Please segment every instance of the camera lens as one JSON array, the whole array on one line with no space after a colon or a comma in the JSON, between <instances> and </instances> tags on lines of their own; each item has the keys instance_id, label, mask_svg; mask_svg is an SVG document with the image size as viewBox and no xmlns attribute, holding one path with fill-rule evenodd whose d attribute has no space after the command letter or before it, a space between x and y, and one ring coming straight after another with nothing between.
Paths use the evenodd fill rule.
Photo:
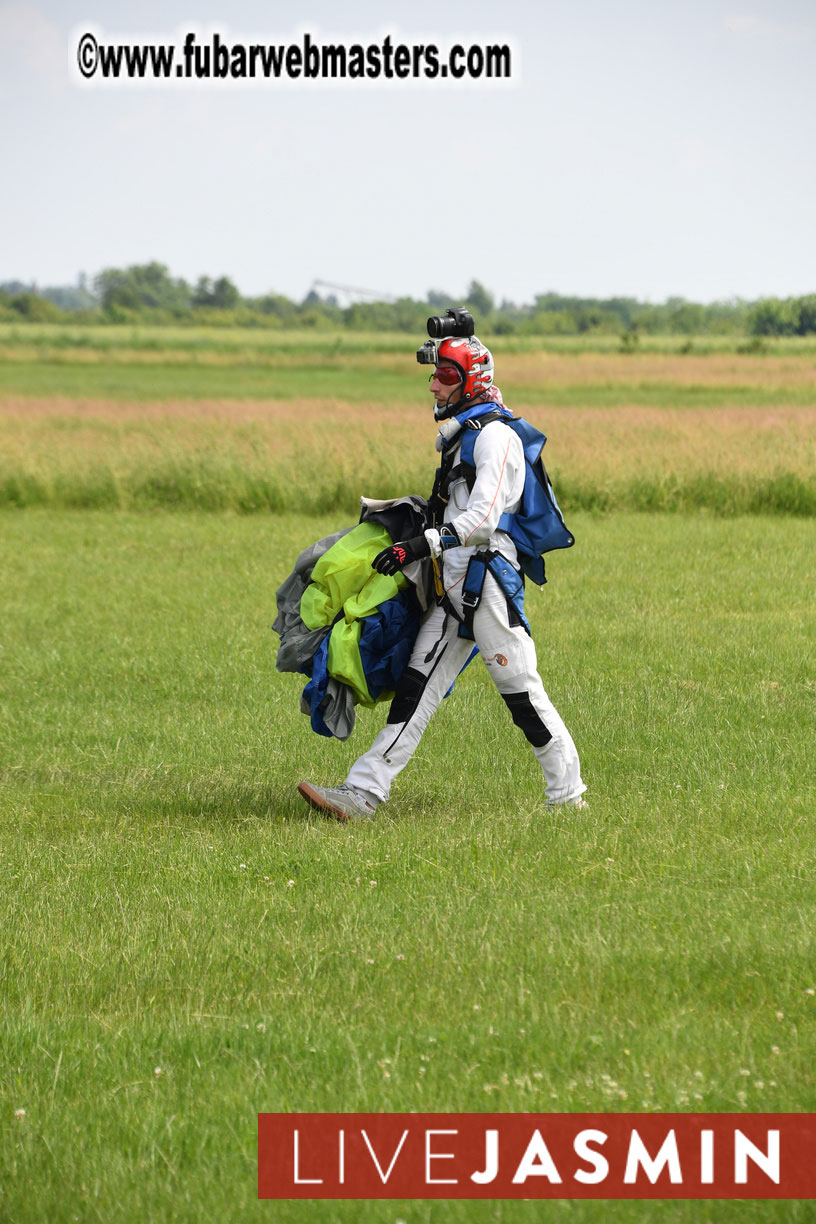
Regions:
<instances>
[{"instance_id":1,"label":"camera lens","mask_svg":"<svg viewBox=\"0 0 816 1224\"><path fill-rule=\"evenodd\" d=\"M428 318L427 323L427 329L428 335L434 339L442 339L456 335L456 322L454 318L450 317L441 317L437 316Z\"/></svg>"},{"instance_id":2,"label":"camera lens","mask_svg":"<svg viewBox=\"0 0 816 1224\"><path fill-rule=\"evenodd\" d=\"M452 309L447 311L445 316L437 316L427 319L427 329L429 336L437 340L452 337L470 338L475 330L473 318L465 307Z\"/></svg>"}]
</instances>

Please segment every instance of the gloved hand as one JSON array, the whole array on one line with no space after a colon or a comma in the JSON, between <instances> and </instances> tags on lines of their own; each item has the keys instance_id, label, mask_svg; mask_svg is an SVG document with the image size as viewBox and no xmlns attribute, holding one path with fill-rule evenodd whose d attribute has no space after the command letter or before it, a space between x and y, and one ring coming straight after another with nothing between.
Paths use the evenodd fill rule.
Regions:
<instances>
[{"instance_id":1,"label":"gloved hand","mask_svg":"<svg viewBox=\"0 0 816 1224\"><path fill-rule=\"evenodd\" d=\"M411 562L430 555L430 546L424 534L410 540L398 542L381 551L372 562L372 568L378 572L387 575L394 575Z\"/></svg>"}]
</instances>

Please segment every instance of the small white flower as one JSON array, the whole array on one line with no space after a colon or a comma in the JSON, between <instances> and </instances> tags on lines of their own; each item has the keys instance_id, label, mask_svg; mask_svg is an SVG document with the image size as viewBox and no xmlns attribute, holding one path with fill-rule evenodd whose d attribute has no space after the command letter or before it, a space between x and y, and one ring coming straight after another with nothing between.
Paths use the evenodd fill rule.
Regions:
<instances>
[{"instance_id":1,"label":"small white flower","mask_svg":"<svg viewBox=\"0 0 816 1224\"><path fill-rule=\"evenodd\" d=\"M26 1116L26 1112L25 1108L17 1108L14 1113L15 1119L20 1120Z\"/></svg>"},{"instance_id":2,"label":"small white flower","mask_svg":"<svg viewBox=\"0 0 816 1224\"><path fill-rule=\"evenodd\" d=\"M746 1077L751 1074L750 1070L745 1068L741 1068L739 1072L740 1076Z\"/></svg>"},{"instance_id":3,"label":"small white flower","mask_svg":"<svg viewBox=\"0 0 816 1224\"><path fill-rule=\"evenodd\" d=\"M242 863L239 865L241 870L246 869L246 864L244 863Z\"/></svg>"},{"instance_id":4,"label":"small white flower","mask_svg":"<svg viewBox=\"0 0 816 1224\"><path fill-rule=\"evenodd\" d=\"M163 1072L161 1067L157 1066L154 1070L154 1075L157 1079L161 1077Z\"/></svg>"},{"instance_id":5,"label":"small white flower","mask_svg":"<svg viewBox=\"0 0 816 1224\"><path fill-rule=\"evenodd\" d=\"M287 881L287 887L293 887L295 883L294 879L291 879Z\"/></svg>"},{"instance_id":6,"label":"small white flower","mask_svg":"<svg viewBox=\"0 0 816 1224\"><path fill-rule=\"evenodd\" d=\"M480 1009L480 1005L478 1004L474 1004L472 1008L472 1010L477 1011L481 1010Z\"/></svg>"},{"instance_id":7,"label":"small white flower","mask_svg":"<svg viewBox=\"0 0 816 1224\"><path fill-rule=\"evenodd\" d=\"M370 880L369 884L370 884L371 889L372 888L377 886L377 881L375 880Z\"/></svg>"},{"instance_id":8,"label":"small white flower","mask_svg":"<svg viewBox=\"0 0 816 1224\"><path fill-rule=\"evenodd\" d=\"M776 1014L776 1019L780 1021L784 1019L784 1013L781 1011L776 1011L775 1016Z\"/></svg>"},{"instance_id":9,"label":"small white flower","mask_svg":"<svg viewBox=\"0 0 816 1224\"><path fill-rule=\"evenodd\" d=\"M772 1054L777 1055L781 1054L780 1053L780 1047L779 1047L775 1045L771 1047L771 1050Z\"/></svg>"},{"instance_id":10,"label":"small white flower","mask_svg":"<svg viewBox=\"0 0 816 1224\"><path fill-rule=\"evenodd\" d=\"M813 997L816 993L816 991L812 988L808 988L805 992L807 996Z\"/></svg>"},{"instance_id":11,"label":"small white flower","mask_svg":"<svg viewBox=\"0 0 816 1224\"><path fill-rule=\"evenodd\" d=\"M266 1026L264 1022L259 1022L256 1026L257 1031L262 1032L266 1032Z\"/></svg>"}]
</instances>

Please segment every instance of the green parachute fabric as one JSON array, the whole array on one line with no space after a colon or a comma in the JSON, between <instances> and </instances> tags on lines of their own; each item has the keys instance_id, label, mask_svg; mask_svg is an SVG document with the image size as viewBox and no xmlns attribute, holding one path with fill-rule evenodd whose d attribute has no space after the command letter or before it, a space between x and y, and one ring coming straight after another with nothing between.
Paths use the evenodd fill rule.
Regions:
<instances>
[{"instance_id":1,"label":"green parachute fabric","mask_svg":"<svg viewBox=\"0 0 816 1224\"><path fill-rule=\"evenodd\" d=\"M371 562L378 552L391 545L392 540L385 528L373 522L363 522L342 536L315 564L309 585L301 597L300 616L309 630L333 624L328 645L328 673L351 688L357 702L369 707L376 704L369 691L360 654L361 619L377 611L380 606L409 584L402 574L391 576L379 574L371 568ZM390 700L394 693L379 693L377 700Z\"/></svg>"}]
</instances>

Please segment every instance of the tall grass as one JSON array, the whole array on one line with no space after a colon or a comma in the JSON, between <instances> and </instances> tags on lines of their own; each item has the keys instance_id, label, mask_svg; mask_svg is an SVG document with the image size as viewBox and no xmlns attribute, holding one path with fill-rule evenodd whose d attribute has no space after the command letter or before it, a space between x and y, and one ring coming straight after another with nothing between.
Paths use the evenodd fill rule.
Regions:
<instances>
[{"instance_id":1,"label":"tall grass","mask_svg":"<svg viewBox=\"0 0 816 1224\"><path fill-rule=\"evenodd\" d=\"M426 381L403 337L296 333L277 336L233 329L46 328L0 328L0 507L30 506L254 511L353 512L360 494L383 497L428 490L431 483L433 430ZM649 350L626 355L598 346L503 345L497 360L498 378L509 404L551 435L546 457L565 509L682 511L697 508L716 514L777 513L811 516L816 500L816 368L806 346L783 348L773 355Z\"/></svg>"},{"instance_id":2,"label":"tall grass","mask_svg":"<svg viewBox=\"0 0 816 1224\"><path fill-rule=\"evenodd\" d=\"M0 418L0 507L110 508L119 510L190 509L239 512L355 513L361 494L376 497L429 492L436 458L432 443L434 428L428 407L357 404L302 399L288 402L120 405L78 401L9 401ZM544 455L564 509L684 511L698 509L721 515L757 513L812 516L816 507L816 408L777 407L772 409L569 408L549 406L529 410L529 417L551 435Z\"/></svg>"}]
</instances>

